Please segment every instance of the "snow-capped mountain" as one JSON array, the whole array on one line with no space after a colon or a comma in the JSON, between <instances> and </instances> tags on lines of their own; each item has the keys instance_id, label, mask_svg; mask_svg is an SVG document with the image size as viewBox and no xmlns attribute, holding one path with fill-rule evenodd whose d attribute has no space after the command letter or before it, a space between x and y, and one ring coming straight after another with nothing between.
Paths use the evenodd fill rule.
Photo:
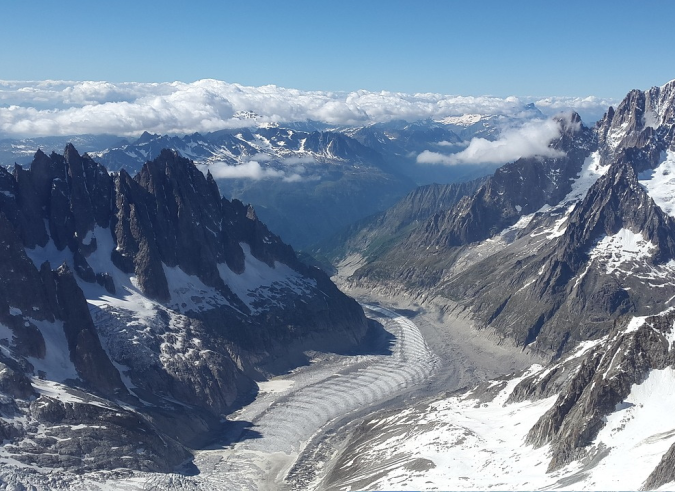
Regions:
<instances>
[{"instance_id":1,"label":"snow-capped mountain","mask_svg":"<svg viewBox=\"0 0 675 492\"><path fill-rule=\"evenodd\" d=\"M675 283L675 223L671 174L675 148L674 81L645 92L633 91L592 130L572 119L562 122L561 140L554 143L565 155L552 159L522 159L501 168L475 191L444 210L435 210L369 257L352 246L381 236L372 224L347 236L346 246L336 258L345 266L361 265L343 285L386 295L402 293L424 306L438 305L444 312L466 315L483 335L546 357L551 362L439 398L430 398L404 408L379 413L346 431L340 440L338 457L317 486L321 488L412 489L579 489L672 489L675 437L670 409L675 378ZM415 208L414 193L392 210L402 221ZM392 222L382 221L383 227L392 228Z\"/></svg>"},{"instance_id":2,"label":"snow-capped mountain","mask_svg":"<svg viewBox=\"0 0 675 492\"><path fill-rule=\"evenodd\" d=\"M545 119L545 115L536 107L533 102L522 107L522 109L513 113L508 114L484 114L470 113L459 116L451 116L443 118L437 121L466 141L475 137L491 139L497 138L504 127L516 125L520 122L535 119Z\"/></svg>"},{"instance_id":3,"label":"snow-capped mountain","mask_svg":"<svg viewBox=\"0 0 675 492\"><path fill-rule=\"evenodd\" d=\"M377 258L368 258L349 280L351 285L407 293L418 298L456 301L471 311L477 324L530 349L556 356L572 349L579 342L607 334L617 317L626 314L646 315L659 313L673 298L675 287L669 280L675 255L675 221L667 212L672 211L668 169L672 165L675 129L672 95L675 82L645 92L633 91L593 129L585 128L577 117L559 120L561 137L550 145L561 152L559 157L520 159L501 168L475 192L451 207L433 213L392 244Z\"/></svg>"},{"instance_id":4,"label":"snow-capped mountain","mask_svg":"<svg viewBox=\"0 0 675 492\"><path fill-rule=\"evenodd\" d=\"M343 350L354 346L366 335L366 320L358 304L338 291L325 274L298 261L292 249L260 223L251 207L221 198L215 180L173 151L164 150L133 178L124 170L112 175L102 166L68 145L63 155L37 152L28 170L17 166L12 174L0 168L0 278L0 452L0 480L9 484L18 468L46 474L51 468L79 472L120 468L150 471L169 471L192 457L188 449L213 439L222 431L223 416L254 393L256 380L306 362L305 350Z\"/></svg>"},{"instance_id":5,"label":"snow-capped mountain","mask_svg":"<svg viewBox=\"0 0 675 492\"><path fill-rule=\"evenodd\" d=\"M675 378L675 332L673 310L651 317L625 318L608 334L598 339L585 342L561 360L548 366L534 365L526 371L483 383L469 390L371 417L346 436L338 456L318 488L322 489L419 490L423 489L484 490L491 488L507 490L638 490L671 489L674 481L675 438L671 411Z\"/></svg>"},{"instance_id":6,"label":"snow-capped mountain","mask_svg":"<svg viewBox=\"0 0 675 492\"><path fill-rule=\"evenodd\" d=\"M123 169L133 174L147 161L156 158L162 149L169 148L211 170L224 196L253 204L265 223L295 246L305 247L328 237L354 222L386 209L418 185L467 181L489 174L497 167L493 164L462 164L442 166L417 162L417 156L424 151L444 153L461 151L473 137L497 139L503 129L544 116L530 104L519 113L507 115L467 115L468 120L478 119L475 125L463 126L456 121L451 122L427 120L410 122L400 120L373 124L364 127L330 128L324 123L309 121L279 125L257 124L256 113L243 112L237 116L245 126L239 129L181 136L154 135L146 132L135 140L88 136L77 137L77 142L87 153L112 171ZM35 147L46 151L62 149L69 140L63 138L62 137L0 141L0 162L9 165L15 163L30 164Z\"/></svg>"},{"instance_id":7,"label":"snow-capped mountain","mask_svg":"<svg viewBox=\"0 0 675 492\"><path fill-rule=\"evenodd\" d=\"M137 169L148 159L152 159L164 148L171 148L199 164L202 170L209 169L216 180L223 195L253 204L262 220L295 246L305 246L361 218L386 208L415 185L411 179L396 172L379 153L342 133L330 131L305 131L275 127L256 128L174 137L145 134L132 144L95 153L96 158L112 169Z\"/></svg>"}]
</instances>

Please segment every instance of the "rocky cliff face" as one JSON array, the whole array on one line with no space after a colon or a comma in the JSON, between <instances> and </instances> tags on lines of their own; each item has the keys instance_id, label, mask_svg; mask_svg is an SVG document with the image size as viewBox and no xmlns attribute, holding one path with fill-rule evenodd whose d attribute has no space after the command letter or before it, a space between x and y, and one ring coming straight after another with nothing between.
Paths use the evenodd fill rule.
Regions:
<instances>
[{"instance_id":1,"label":"rocky cliff face","mask_svg":"<svg viewBox=\"0 0 675 492\"><path fill-rule=\"evenodd\" d=\"M174 149L203 166L211 168L223 195L254 204L263 221L297 247L307 246L357 220L384 209L414 186L413 181L393 168L383 154L340 132L290 128L263 127L252 129L225 130L203 135L196 134L179 137L144 134L135 142L95 153L96 157L110 169L124 169L131 173L141 168L144 162L155 158L166 148ZM258 174L246 172L250 161L261 167Z\"/></svg>"},{"instance_id":2,"label":"rocky cliff face","mask_svg":"<svg viewBox=\"0 0 675 492\"><path fill-rule=\"evenodd\" d=\"M60 467L78 471L122 467L167 472L190 457L184 446L199 446L212 437L235 402L251 394L256 380L303 362L305 350L346 350L356 345L366 333L366 320L358 304L338 291L325 274L298 261L292 249L266 228L249 206L222 198L211 174L204 175L191 162L172 151L164 151L133 177L124 171L111 175L101 166L69 144L63 155L38 153L28 170L17 166L12 174L0 168L0 341L0 431L5 442L0 457L45 467ZM72 438L73 449L57 444L66 436Z\"/></svg>"},{"instance_id":3,"label":"rocky cliff face","mask_svg":"<svg viewBox=\"0 0 675 492\"><path fill-rule=\"evenodd\" d=\"M402 291L419 299L449 300L471 311L477 325L539 352L557 357L581 341L607 334L616 318L627 313L646 315L668 305L675 291L669 279L675 259L673 209L668 191L675 141L675 120L673 116L675 81L662 87L631 92L616 110L611 109L593 130L582 127L577 117L559 120L561 137L551 145L565 155L554 159L522 159L502 167L481 188L452 207L434 212L425 222L412 227L405 237L355 272L347 285L375 287L385 292Z\"/></svg>"},{"instance_id":4,"label":"rocky cliff face","mask_svg":"<svg viewBox=\"0 0 675 492\"><path fill-rule=\"evenodd\" d=\"M313 254L333 262L338 263L347 256L355 254L368 258L375 259L385 253L408 235L410 231L436 213L445 211L453 206L464 197L472 195L488 178L480 178L475 180L461 183L428 185L417 188L402 199L395 205L385 211L358 222L326 241L320 243L311 250Z\"/></svg>"},{"instance_id":5,"label":"rocky cliff face","mask_svg":"<svg viewBox=\"0 0 675 492\"><path fill-rule=\"evenodd\" d=\"M649 432L649 422L639 421L630 424L633 405L654 412L653 403L640 388L649 385L649 380L662 374L670 375L675 367L675 353L672 348L673 312L669 310L656 316L621 319L607 336L587 344L566 360L525 378L514 388L507 403L546 398L557 395L555 402L537 421L529 431L525 442L535 447L550 446L549 473L558 470L574 462L587 463L589 470L607 456L612 440L617 440L626 426L631 425ZM665 470L672 464L672 445L652 471L644 470L648 476L642 487L648 489L657 488L673 480L673 474ZM652 443L669 440L667 435L656 435L651 438ZM627 414L621 419L618 414Z\"/></svg>"},{"instance_id":6,"label":"rocky cliff face","mask_svg":"<svg viewBox=\"0 0 675 492\"><path fill-rule=\"evenodd\" d=\"M570 192L573 179L581 170L584 161L595 148L594 136L590 130L583 126L578 115L574 114L569 118L562 117L557 120L560 130L560 137L550 146L561 153L560 157L550 158L537 157L522 159L502 167L474 194L465 198L455 207L441 211L429 219L422 229L408 240L410 247L417 247L422 244L447 248L484 240L515 224L521 216L531 214L545 205L555 206Z\"/></svg>"},{"instance_id":7,"label":"rocky cliff face","mask_svg":"<svg viewBox=\"0 0 675 492\"><path fill-rule=\"evenodd\" d=\"M534 366L526 373L489 382L422 408L413 408L385 419L390 429L405 421L405 439L365 453L370 461L395 456L399 462L430 462L428 480L457 478L457 484L482 483L486 475L516 488L623 487L650 490L673 484L674 442L670 397L675 380L674 336L675 210L672 174L675 170L675 85L674 81L647 91L632 91L615 111L611 107L602 122L564 150L568 159L555 168L549 160L518 161L501 168L485 185L453 207L438 212L381 256L355 272L347 285L405 293L423 302L452 306L470 313L477 327L552 359L546 366ZM455 478L454 467L466 455L472 456L466 472ZM378 469L378 483L390 485L394 479ZM443 445L454 461L435 458ZM405 482L414 486L416 477L412 472ZM498 429L490 424L499 415Z\"/></svg>"}]
</instances>

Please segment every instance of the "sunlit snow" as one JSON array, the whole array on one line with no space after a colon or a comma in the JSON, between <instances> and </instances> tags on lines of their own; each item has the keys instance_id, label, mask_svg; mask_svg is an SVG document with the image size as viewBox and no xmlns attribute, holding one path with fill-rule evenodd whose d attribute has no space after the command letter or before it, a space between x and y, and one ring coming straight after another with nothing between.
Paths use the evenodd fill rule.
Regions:
<instances>
[{"instance_id":1,"label":"sunlit snow","mask_svg":"<svg viewBox=\"0 0 675 492\"><path fill-rule=\"evenodd\" d=\"M616 270L620 269L624 264L631 262L636 262L648 258L655 247L652 243L644 239L641 233L636 233L624 228L612 236L605 236L595 245L589 253L590 259L600 259L605 265L607 274L610 274Z\"/></svg>"},{"instance_id":2,"label":"sunlit snow","mask_svg":"<svg viewBox=\"0 0 675 492\"><path fill-rule=\"evenodd\" d=\"M572 189L561 203L565 203L569 202L582 200L586 195L588 191L598 179L606 173L610 167L609 164L601 165L601 160L599 150L586 157L579 175L572 185Z\"/></svg>"},{"instance_id":3,"label":"sunlit snow","mask_svg":"<svg viewBox=\"0 0 675 492\"><path fill-rule=\"evenodd\" d=\"M668 215L675 217L675 152L669 150L663 155L663 159L659 166L652 170L645 171L639 175L639 182L658 206Z\"/></svg>"},{"instance_id":4,"label":"sunlit snow","mask_svg":"<svg viewBox=\"0 0 675 492\"><path fill-rule=\"evenodd\" d=\"M283 263L277 262L272 267L254 257L248 244L240 243L245 255L245 268L243 273L236 274L224 263L218 264L218 269L223 280L228 286L249 308L254 310L255 300L261 297L266 298L268 302L274 303L277 296L272 292L276 287L287 288L298 294L307 293L317 285L315 281L306 279L300 274Z\"/></svg>"},{"instance_id":5,"label":"sunlit snow","mask_svg":"<svg viewBox=\"0 0 675 492\"><path fill-rule=\"evenodd\" d=\"M675 439L675 423L672 418L672 410L675 406L675 369L669 367L662 370L652 370L646 380L638 385L633 385L630 395L607 418L606 424L595 440L597 446L601 443L609 450L609 454L598 463L586 483L588 487L609 490L638 490L649 474L658 464Z\"/></svg>"}]
</instances>

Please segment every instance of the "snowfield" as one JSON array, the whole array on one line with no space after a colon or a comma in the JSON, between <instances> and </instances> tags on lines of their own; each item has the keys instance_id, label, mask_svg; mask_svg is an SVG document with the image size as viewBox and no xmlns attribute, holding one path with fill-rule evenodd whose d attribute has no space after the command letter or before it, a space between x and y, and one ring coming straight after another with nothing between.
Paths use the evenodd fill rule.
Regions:
<instances>
[{"instance_id":1,"label":"snowfield","mask_svg":"<svg viewBox=\"0 0 675 492\"><path fill-rule=\"evenodd\" d=\"M369 421L367 426L378 436L359 448L350 450L345 460L333 474L345 478L330 484L330 488L341 489L416 490L486 490L494 488L498 490L530 490L541 488L547 465L546 448L536 449L522 444L530 426L555 402L555 397L536 402L526 402L505 406L504 402L521 378L511 380L492 402L484 403L468 395L446 399L428 405L404 410L398 413ZM547 485L556 480L557 475L548 478Z\"/></svg>"},{"instance_id":2,"label":"snowfield","mask_svg":"<svg viewBox=\"0 0 675 492\"><path fill-rule=\"evenodd\" d=\"M537 449L525 443L525 438L532 425L555 403L556 395L543 400L506 404L506 400L517 383L528 375L547 372L540 366L535 365L525 375L505 381L493 381L494 387L504 386L492 401L484 401L471 392L431 403L373 417L365 423L369 437L350 441L354 446L345 451L322 488L346 490L362 489L385 490L638 490L675 440L675 427L670 410L675 403L675 369L653 370L647 380L633 387L630 394L607 419L606 424L593 443L593 447L601 451L597 457L589 462L575 462L551 473L546 473L550 458L548 445ZM672 483L662 486L661 490L672 490Z\"/></svg>"},{"instance_id":3,"label":"snowfield","mask_svg":"<svg viewBox=\"0 0 675 492\"><path fill-rule=\"evenodd\" d=\"M639 182L658 206L668 215L675 218L675 151L668 150L662 157L662 161L656 169L645 171L639 175Z\"/></svg>"}]
</instances>

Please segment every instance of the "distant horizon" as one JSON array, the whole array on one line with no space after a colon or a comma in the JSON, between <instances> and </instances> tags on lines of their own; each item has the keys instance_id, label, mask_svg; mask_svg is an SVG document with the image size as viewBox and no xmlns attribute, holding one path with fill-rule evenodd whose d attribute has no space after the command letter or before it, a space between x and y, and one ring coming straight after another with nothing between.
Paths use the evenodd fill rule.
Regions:
<instances>
[{"instance_id":1,"label":"distant horizon","mask_svg":"<svg viewBox=\"0 0 675 492\"><path fill-rule=\"evenodd\" d=\"M357 126L401 120L411 122L429 119L440 121L446 118L467 115L497 115L514 119L531 118L526 105L532 104L547 118L560 112L577 111L588 126L602 117L609 107L621 101L597 96L563 97L553 95L544 97L518 96L502 97L380 91L305 91L273 85L250 86L213 79L204 79L191 83L178 82L158 83L47 80L41 81L18 81L0 80L0 138L24 138L89 134L137 137L146 131L155 134L180 135L259 125L314 121L334 127ZM256 116L249 125L245 115L250 112Z\"/></svg>"},{"instance_id":2,"label":"distant horizon","mask_svg":"<svg viewBox=\"0 0 675 492\"><path fill-rule=\"evenodd\" d=\"M39 0L10 0L0 3L0 13L6 21L0 31L2 79L24 81L54 80L159 83L179 82L189 84L208 79L236 82L248 87L276 86L304 91L339 92L378 91L412 94L453 94L505 98L515 94L522 98L575 97L622 98L628 91L661 85L674 78L675 53L667 49L675 40L671 24L675 14L675 2L623 0L609 4L579 0L556 3L522 0L516 4L494 0L477 1L391 0L324 2L297 0L290 2L221 2L170 0L161 3L121 0L111 3Z\"/></svg>"}]
</instances>

